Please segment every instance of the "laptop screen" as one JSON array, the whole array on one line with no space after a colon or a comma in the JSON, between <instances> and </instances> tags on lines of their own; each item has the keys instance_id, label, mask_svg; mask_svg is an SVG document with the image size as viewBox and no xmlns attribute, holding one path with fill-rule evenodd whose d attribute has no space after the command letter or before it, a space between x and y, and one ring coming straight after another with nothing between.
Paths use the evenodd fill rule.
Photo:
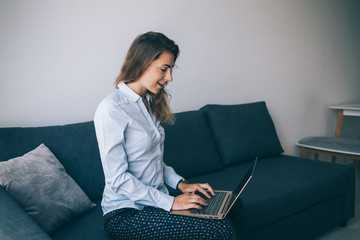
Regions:
<instances>
[{"instance_id":1,"label":"laptop screen","mask_svg":"<svg viewBox=\"0 0 360 240\"><path fill-rule=\"evenodd\" d=\"M235 197L239 194L250 177L251 175L252 177L255 167L258 158L256 158L254 162L248 170L240 183L233 192L234 197Z\"/></svg>"},{"instance_id":2,"label":"laptop screen","mask_svg":"<svg viewBox=\"0 0 360 240\"><path fill-rule=\"evenodd\" d=\"M233 194L231 200L230 205L225 214L224 217L227 215L237 199L240 195L240 194L243 190L252 177L253 174L257 163L258 158L257 156L253 163L248 170L240 183L233 192Z\"/></svg>"}]
</instances>

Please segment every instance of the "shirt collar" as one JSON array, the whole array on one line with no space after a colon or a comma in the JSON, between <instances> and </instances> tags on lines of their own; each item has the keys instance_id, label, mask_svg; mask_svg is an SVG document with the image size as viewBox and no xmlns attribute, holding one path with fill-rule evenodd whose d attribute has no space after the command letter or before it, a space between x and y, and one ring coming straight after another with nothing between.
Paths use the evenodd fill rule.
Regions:
<instances>
[{"instance_id":1,"label":"shirt collar","mask_svg":"<svg viewBox=\"0 0 360 240\"><path fill-rule=\"evenodd\" d=\"M128 86L124 82L120 82L118 85L118 89L123 93L124 93L126 97L128 97L131 101L135 102L142 98L135 92ZM148 93L146 93L146 98L147 102L151 104L151 95Z\"/></svg>"},{"instance_id":2,"label":"shirt collar","mask_svg":"<svg viewBox=\"0 0 360 240\"><path fill-rule=\"evenodd\" d=\"M118 89L123 93L124 93L126 97L128 97L131 101L135 102L141 98L141 97L123 82L120 82L118 85Z\"/></svg>"}]
</instances>

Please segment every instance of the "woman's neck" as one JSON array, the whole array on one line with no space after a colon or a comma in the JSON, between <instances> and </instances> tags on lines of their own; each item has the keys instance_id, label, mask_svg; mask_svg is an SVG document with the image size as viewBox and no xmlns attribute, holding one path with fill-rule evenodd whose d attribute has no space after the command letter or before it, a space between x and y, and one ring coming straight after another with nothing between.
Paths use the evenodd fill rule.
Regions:
<instances>
[{"instance_id":1,"label":"woman's neck","mask_svg":"<svg viewBox=\"0 0 360 240\"><path fill-rule=\"evenodd\" d=\"M126 85L130 88L141 97L144 99L145 98L146 98L147 89L138 84L136 83L138 82L131 82Z\"/></svg>"}]
</instances>

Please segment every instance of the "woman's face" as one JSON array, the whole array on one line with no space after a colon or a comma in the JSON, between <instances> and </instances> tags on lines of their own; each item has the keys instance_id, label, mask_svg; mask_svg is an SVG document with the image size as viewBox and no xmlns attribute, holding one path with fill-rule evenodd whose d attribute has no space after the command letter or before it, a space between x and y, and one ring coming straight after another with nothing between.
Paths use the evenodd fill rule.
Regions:
<instances>
[{"instance_id":1,"label":"woman's face","mask_svg":"<svg viewBox=\"0 0 360 240\"><path fill-rule=\"evenodd\" d=\"M141 96L145 95L147 91L149 91L154 94L158 94L167 84L173 80L172 75L172 69L174 65L174 55L170 52L166 51L161 54L159 58L152 62L151 64L137 81L127 84L131 88L138 94Z\"/></svg>"}]
</instances>

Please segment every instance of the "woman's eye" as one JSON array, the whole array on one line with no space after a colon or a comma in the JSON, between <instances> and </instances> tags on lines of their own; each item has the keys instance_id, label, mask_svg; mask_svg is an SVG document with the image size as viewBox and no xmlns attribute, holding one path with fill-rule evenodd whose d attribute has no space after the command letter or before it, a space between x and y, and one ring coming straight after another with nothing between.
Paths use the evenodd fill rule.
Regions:
<instances>
[{"instance_id":1,"label":"woman's eye","mask_svg":"<svg viewBox=\"0 0 360 240\"><path fill-rule=\"evenodd\" d=\"M167 69L161 69L162 72L166 72Z\"/></svg>"}]
</instances>

